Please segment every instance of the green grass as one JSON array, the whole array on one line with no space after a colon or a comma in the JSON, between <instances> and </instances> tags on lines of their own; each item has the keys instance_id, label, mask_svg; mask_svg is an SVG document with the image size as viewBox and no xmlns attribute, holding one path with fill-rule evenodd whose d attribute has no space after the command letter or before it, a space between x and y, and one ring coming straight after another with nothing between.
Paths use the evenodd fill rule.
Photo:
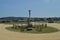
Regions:
<instances>
[{"instance_id":1,"label":"green grass","mask_svg":"<svg viewBox=\"0 0 60 40\"><path fill-rule=\"evenodd\" d=\"M43 28L42 31L42 33L45 33L56 32L58 31L58 29L51 27L46 27L48 28Z\"/></svg>"},{"instance_id":2,"label":"green grass","mask_svg":"<svg viewBox=\"0 0 60 40\"><path fill-rule=\"evenodd\" d=\"M11 31L20 32L20 31L19 27L18 29L15 29L12 27L6 27L6 29Z\"/></svg>"},{"instance_id":3,"label":"green grass","mask_svg":"<svg viewBox=\"0 0 60 40\"><path fill-rule=\"evenodd\" d=\"M42 28L42 31L37 31L34 27L33 30L29 31L28 32L25 28L23 32L24 33L50 33L60 31L57 29L52 27L48 27L46 28ZM19 28L15 29L12 27L6 27L7 30L18 32L21 32L21 29Z\"/></svg>"}]
</instances>

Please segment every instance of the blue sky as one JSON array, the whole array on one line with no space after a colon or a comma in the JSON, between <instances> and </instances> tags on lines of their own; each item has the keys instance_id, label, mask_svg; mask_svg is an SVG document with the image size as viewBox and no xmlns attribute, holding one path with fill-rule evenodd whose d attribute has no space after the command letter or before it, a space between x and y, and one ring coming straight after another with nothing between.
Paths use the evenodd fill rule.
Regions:
<instances>
[{"instance_id":1,"label":"blue sky","mask_svg":"<svg viewBox=\"0 0 60 40\"><path fill-rule=\"evenodd\" d=\"M28 17L28 11L30 8L31 12L31 16L34 17L60 17L60 0L0 0L0 17L8 17L12 16L19 17Z\"/></svg>"}]
</instances>

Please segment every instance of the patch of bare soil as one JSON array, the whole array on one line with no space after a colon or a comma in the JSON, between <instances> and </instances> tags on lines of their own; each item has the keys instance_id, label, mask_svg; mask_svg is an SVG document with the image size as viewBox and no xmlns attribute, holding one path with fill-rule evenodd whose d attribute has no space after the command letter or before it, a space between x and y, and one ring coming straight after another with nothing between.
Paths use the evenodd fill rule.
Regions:
<instances>
[{"instance_id":1,"label":"patch of bare soil","mask_svg":"<svg viewBox=\"0 0 60 40\"><path fill-rule=\"evenodd\" d=\"M16 32L10 31L5 29L5 27L9 27L13 25L5 24L0 24L0 40L60 40L60 31L58 32L50 33L40 34L36 34L26 33ZM55 28L60 29L60 24L54 23L47 23L49 27L50 26L55 27ZM34 24L34 23L33 22L33 24ZM38 24L38 23L37 22L37 24Z\"/></svg>"}]
</instances>

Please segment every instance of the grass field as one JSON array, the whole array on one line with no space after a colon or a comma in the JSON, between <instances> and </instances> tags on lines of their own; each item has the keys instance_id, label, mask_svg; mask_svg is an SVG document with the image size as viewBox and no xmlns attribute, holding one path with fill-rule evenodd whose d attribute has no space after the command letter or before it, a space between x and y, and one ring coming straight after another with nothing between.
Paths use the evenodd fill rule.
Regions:
<instances>
[{"instance_id":1,"label":"grass field","mask_svg":"<svg viewBox=\"0 0 60 40\"><path fill-rule=\"evenodd\" d=\"M11 24L0 24L0 40L60 40L60 31L51 33L40 34L36 34L26 33L16 32L7 30L4 28L12 26ZM47 25L58 29L60 30L60 24L54 23L47 23ZM37 23L35 23L35 24L39 24ZM33 24L34 24L34 23L33 23Z\"/></svg>"},{"instance_id":2,"label":"grass field","mask_svg":"<svg viewBox=\"0 0 60 40\"><path fill-rule=\"evenodd\" d=\"M34 28L31 31L28 31L25 28L24 31L22 31L22 32L24 32L24 33L52 33L52 32L57 32L60 31L60 30L56 29L57 28L49 27L49 26L47 28L42 28L42 30L40 31L40 28L39 29ZM21 32L21 28L14 29L13 27L6 27L6 29L11 31L15 31L15 32ZM36 26L37 27L37 26ZM40 27L40 26L39 27Z\"/></svg>"}]
</instances>

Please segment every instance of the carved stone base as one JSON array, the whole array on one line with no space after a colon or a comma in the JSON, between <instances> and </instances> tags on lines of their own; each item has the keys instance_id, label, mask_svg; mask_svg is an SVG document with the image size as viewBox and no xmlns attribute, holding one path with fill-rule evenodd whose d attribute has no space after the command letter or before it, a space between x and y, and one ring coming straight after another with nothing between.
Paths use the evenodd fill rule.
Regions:
<instances>
[{"instance_id":1,"label":"carved stone base","mask_svg":"<svg viewBox=\"0 0 60 40\"><path fill-rule=\"evenodd\" d=\"M27 27L27 31L31 31L32 29L32 27Z\"/></svg>"}]
</instances>

